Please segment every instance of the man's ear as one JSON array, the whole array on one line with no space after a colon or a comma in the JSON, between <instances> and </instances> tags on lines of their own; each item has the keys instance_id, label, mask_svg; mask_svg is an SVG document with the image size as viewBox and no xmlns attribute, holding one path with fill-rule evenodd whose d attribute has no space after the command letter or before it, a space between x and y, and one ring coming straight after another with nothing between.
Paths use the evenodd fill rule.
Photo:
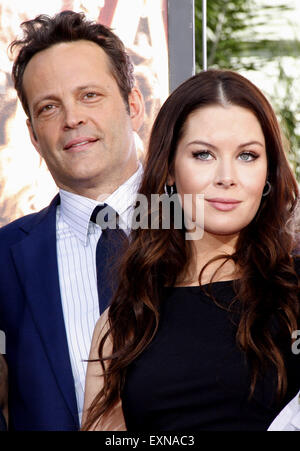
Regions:
<instances>
[{"instance_id":1,"label":"man's ear","mask_svg":"<svg viewBox=\"0 0 300 451\"><path fill-rule=\"evenodd\" d=\"M27 119L26 121L26 125L27 125L31 141L33 145L39 154L41 155L39 144L35 133L31 122L30 119Z\"/></svg>"},{"instance_id":2,"label":"man's ear","mask_svg":"<svg viewBox=\"0 0 300 451\"><path fill-rule=\"evenodd\" d=\"M141 92L135 85L131 91L128 97L128 101L130 112L130 116L133 130L137 132L138 132L144 121L144 110L145 112L144 100Z\"/></svg>"}]
</instances>

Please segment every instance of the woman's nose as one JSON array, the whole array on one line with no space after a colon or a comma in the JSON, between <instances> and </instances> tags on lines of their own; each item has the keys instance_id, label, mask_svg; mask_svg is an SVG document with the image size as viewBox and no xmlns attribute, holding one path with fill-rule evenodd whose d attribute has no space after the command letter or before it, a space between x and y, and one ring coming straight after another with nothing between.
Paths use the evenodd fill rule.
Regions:
<instances>
[{"instance_id":1,"label":"woman's nose","mask_svg":"<svg viewBox=\"0 0 300 451\"><path fill-rule=\"evenodd\" d=\"M232 163L228 162L220 162L218 165L216 172L215 179L215 185L221 187L228 188L235 185L236 183L236 178L234 173L234 169Z\"/></svg>"}]
</instances>

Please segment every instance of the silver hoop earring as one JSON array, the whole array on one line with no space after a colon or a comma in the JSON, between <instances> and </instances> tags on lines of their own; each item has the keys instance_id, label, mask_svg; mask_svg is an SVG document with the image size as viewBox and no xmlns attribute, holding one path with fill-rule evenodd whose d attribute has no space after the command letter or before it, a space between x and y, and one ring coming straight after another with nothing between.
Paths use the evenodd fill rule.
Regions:
<instances>
[{"instance_id":1,"label":"silver hoop earring","mask_svg":"<svg viewBox=\"0 0 300 451\"><path fill-rule=\"evenodd\" d=\"M165 194L167 194L168 196L172 196L174 192L174 185L167 185L165 182L164 187ZM169 191L168 189L169 187Z\"/></svg>"},{"instance_id":2,"label":"silver hoop earring","mask_svg":"<svg viewBox=\"0 0 300 451\"><path fill-rule=\"evenodd\" d=\"M271 183L268 181L267 181L265 186L263 192L262 196L264 197L268 195L270 193L271 189ZM264 191L266 187L267 185L267 190L265 193Z\"/></svg>"}]
</instances>

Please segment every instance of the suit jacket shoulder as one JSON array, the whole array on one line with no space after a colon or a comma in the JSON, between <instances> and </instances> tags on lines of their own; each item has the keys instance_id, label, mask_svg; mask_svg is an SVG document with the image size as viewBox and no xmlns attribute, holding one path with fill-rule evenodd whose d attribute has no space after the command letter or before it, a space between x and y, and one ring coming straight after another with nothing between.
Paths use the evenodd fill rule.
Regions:
<instances>
[{"instance_id":1,"label":"suit jacket shoulder","mask_svg":"<svg viewBox=\"0 0 300 451\"><path fill-rule=\"evenodd\" d=\"M0 254L1 252L1 248L9 246L12 244L17 242L23 238L25 233L27 234L50 214L54 212L60 200L58 195L56 195L49 205L38 212L29 214L17 219L6 225L0 228Z\"/></svg>"},{"instance_id":2,"label":"suit jacket shoulder","mask_svg":"<svg viewBox=\"0 0 300 451\"><path fill-rule=\"evenodd\" d=\"M59 196L56 196L48 207L39 212L25 216L3 227L0 231L0 329L6 334L6 352L11 390L9 404L10 423L12 428L18 430L75 430L79 428L76 397L61 302L56 247L56 207L59 202Z\"/></svg>"}]
</instances>

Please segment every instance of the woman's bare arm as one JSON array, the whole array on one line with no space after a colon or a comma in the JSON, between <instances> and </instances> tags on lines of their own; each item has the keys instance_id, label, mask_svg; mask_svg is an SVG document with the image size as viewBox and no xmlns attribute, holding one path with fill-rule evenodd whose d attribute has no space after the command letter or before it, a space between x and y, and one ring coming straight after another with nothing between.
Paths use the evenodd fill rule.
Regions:
<instances>
[{"instance_id":1,"label":"woman's bare arm","mask_svg":"<svg viewBox=\"0 0 300 451\"><path fill-rule=\"evenodd\" d=\"M103 386L102 368L99 361L93 362L89 361L87 369L85 388L84 409L83 407L82 425L86 421L88 410L97 394L99 393ZM121 400L120 400L109 413L98 420L100 421L90 429L95 430L124 431L126 428L122 409ZM98 350L101 339L108 329L108 308L101 316L96 325L94 330L90 353L89 360L99 359ZM112 345L111 340L107 339L104 346L103 355L110 355L112 350Z\"/></svg>"}]
</instances>

